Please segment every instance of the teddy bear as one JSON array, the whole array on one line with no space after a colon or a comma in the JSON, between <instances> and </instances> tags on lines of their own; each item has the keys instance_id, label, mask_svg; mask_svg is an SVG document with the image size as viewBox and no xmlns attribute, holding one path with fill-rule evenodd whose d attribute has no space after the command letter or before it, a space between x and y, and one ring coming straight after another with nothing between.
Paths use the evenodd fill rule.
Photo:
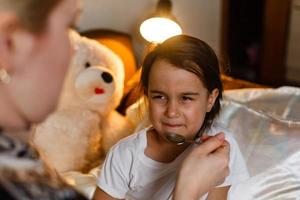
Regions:
<instances>
[{"instance_id":1,"label":"teddy bear","mask_svg":"<svg viewBox=\"0 0 300 200\"><path fill-rule=\"evenodd\" d=\"M87 172L98 165L105 156L110 147L122 138L132 133L133 127L129 120L115 110L119 104L123 95L124 79L125 74L123 64L120 58L108 48L95 40L80 36L76 31L71 31L69 35L74 52L66 77L57 110L52 114L42 123L37 126L32 137L32 142L46 162L60 173L71 171Z\"/></svg>"}]
</instances>

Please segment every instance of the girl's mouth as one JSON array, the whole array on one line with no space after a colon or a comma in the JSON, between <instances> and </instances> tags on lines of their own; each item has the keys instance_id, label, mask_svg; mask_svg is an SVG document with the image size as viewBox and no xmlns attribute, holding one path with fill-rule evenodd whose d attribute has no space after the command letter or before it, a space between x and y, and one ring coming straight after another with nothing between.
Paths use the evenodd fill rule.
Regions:
<instances>
[{"instance_id":1,"label":"girl's mouth","mask_svg":"<svg viewBox=\"0 0 300 200\"><path fill-rule=\"evenodd\" d=\"M174 128L182 126L181 124L175 124L163 123L164 127L165 126Z\"/></svg>"}]
</instances>

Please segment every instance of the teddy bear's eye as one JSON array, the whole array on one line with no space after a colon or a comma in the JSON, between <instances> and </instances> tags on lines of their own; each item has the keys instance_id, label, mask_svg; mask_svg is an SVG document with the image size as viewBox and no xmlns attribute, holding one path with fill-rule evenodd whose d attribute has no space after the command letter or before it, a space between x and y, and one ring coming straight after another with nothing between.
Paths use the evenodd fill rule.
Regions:
<instances>
[{"instance_id":1,"label":"teddy bear's eye","mask_svg":"<svg viewBox=\"0 0 300 200\"><path fill-rule=\"evenodd\" d=\"M88 68L92 65L88 62L85 63L85 68Z\"/></svg>"}]
</instances>

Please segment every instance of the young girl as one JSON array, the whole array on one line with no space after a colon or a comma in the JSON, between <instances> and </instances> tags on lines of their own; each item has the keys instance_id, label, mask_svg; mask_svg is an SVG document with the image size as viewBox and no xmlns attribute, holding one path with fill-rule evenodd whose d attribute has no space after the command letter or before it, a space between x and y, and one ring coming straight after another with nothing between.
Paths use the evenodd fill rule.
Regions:
<instances>
[{"instance_id":1,"label":"young girl","mask_svg":"<svg viewBox=\"0 0 300 200\"><path fill-rule=\"evenodd\" d=\"M148 100L149 118L152 125L145 129L122 140L111 149L104 164L97 184L104 199L143 199L164 200L172 198L175 183L178 170L183 160L196 145L190 142L179 145L170 142L167 137L170 133L180 134L188 140L199 140L203 134L213 135L224 131L226 140L230 143L230 160L229 164L230 174L223 183L206 194L200 199L226 199L230 185L248 178L247 169L237 144L228 131L213 121L220 109L220 100L222 96L222 88L218 60L213 50L204 41L185 35L180 35L169 39L158 46L146 56L143 65L140 83L144 93Z\"/></svg>"}]
</instances>

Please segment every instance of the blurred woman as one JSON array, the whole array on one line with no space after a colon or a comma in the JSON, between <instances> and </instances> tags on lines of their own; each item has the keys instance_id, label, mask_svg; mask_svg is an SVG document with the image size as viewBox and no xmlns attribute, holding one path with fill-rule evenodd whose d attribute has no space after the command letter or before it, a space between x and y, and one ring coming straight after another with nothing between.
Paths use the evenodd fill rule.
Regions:
<instances>
[{"instance_id":1,"label":"blurred woman","mask_svg":"<svg viewBox=\"0 0 300 200\"><path fill-rule=\"evenodd\" d=\"M0 0L0 128L0 193L1 199L84 199L79 193L59 179L56 174L47 169L43 163L38 159L38 155L28 144L28 134L31 124L41 122L55 108L71 54L70 44L68 38L68 28L74 21L77 11L77 6L74 0L23 0L19 1L13 0Z\"/></svg>"}]
</instances>

